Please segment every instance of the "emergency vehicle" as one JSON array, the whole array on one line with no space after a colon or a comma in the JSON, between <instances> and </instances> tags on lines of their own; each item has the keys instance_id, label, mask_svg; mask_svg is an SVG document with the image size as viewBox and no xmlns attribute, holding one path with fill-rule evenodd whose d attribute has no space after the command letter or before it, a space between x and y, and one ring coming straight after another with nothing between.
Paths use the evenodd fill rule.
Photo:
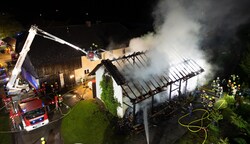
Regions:
<instances>
[{"instance_id":1,"label":"emergency vehicle","mask_svg":"<svg viewBox=\"0 0 250 144\"><path fill-rule=\"evenodd\" d=\"M19 107L20 112L20 116L23 126L24 127L26 131L30 131L34 129L38 128L45 125L49 123L48 113L46 108L42 100L38 97L33 97L35 98L24 99L26 100L21 100L20 104L18 105Z\"/></svg>"},{"instance_id":2,"label":"emergency vehicle","mask_svg":"<svg viewBox=\"0 0 250 144\"><path fill-rule=\"evenodd\" d=\"M14 120L16 119L20 119L22 123L22 128L27 131L30 131L45 125L49 123L48 113L45 106L44 102L41 98L37 97L34 98L34 89L38 89L34 87L30 89L30 88L32 84L20 83L20 79L19 75L21 71L22 65L26 57L26 56L30 49L31 44L36 35L38 35L48 39L53 40L62 44L65 44L71 47L84 53L88 56L89 52L86 51L55 36L44 31L40 29L36 26L34 25L33 24L29 30L29 33L22 49L18 56L18 57L17 61L6 86L7 94L7 98L6 104L9 103L13 103L11 104L10 113L10 117L12 120L14 127L18 122ZM33 88L33 92L29 91ZM92 56L90 60L94 59ZM31 94L29 97L30 92L31 93ZM61 101L60 98L59 101ZM25 97L23 96L26 95Z\"/></svg>"}]
</instances>

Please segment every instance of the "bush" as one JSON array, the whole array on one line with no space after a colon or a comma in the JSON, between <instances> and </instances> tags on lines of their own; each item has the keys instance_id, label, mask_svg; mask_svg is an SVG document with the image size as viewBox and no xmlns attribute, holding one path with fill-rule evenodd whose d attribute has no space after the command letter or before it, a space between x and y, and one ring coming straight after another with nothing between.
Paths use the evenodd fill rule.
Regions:
<instances>
[{"instance_id":1,"label":"bush","mask_svg":"<svg viewBox=\"0 0 250 144\"><path fill-rule=\"evenodd\" d=\"M114 94L113 81L111 77L107 75L103 75L103 78L101 82L100 81L100 85L102 89L101 98L103 101L105 105L107 110L114 116L117 116L117 107L121 105L120 104L114 96Z\"/></svg>"}]
</instances>

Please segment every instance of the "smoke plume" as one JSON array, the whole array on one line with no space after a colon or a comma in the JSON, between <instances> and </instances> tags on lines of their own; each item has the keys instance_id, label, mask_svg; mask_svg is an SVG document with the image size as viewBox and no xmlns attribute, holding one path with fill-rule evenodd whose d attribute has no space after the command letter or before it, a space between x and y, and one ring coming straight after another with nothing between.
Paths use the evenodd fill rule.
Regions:
<instances>
[{"instance_id":1,"label":"smoke plume","mask_svg":"<svg viewBox=\"0 0 250 144\"><path fill-rule=\"evenodd\" d=\"M200 84L202 85L206 81L214 77L214 75L218 69L218 66L210 63L210 59L214 56L208 46L213 42L214 37L219 35L221 39L225 39L228 37L232 37L237 27L248 20L249 16L245 14L246 10L244 11L240 9L242 5L248 6L246 4L247 0L243 0L240 2L232 0L223 0L219 1L213 0L163 0L158 2L152 14L154 18L154 32L149 33L137 38L131 39L129 47L134 51L147 51L150 58L150 63L146 69L139 71L132 72L134 77L139 78L143 78L148 77L152 74L159 74L167 69L171 65L183 61L183 59L192 59L198 63L206 71L201 74ZM217 44L213 44L213 49L218 48L221 43L219 41Z\"/></svg>"}]
</instances>

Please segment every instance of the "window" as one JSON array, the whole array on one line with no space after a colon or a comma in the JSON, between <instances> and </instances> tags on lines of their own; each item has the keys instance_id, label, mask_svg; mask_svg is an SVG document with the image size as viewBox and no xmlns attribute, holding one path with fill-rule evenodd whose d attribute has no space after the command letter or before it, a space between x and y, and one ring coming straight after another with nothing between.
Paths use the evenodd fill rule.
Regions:
<instances>
[{"instance_id":1,"label":"window","mask_svg":"<svg viewBox=\"0 0 250 144\"><path fill-rule=\"evenodd\" d=\"M87 69L83 71L85 72L83 73L88 74L89 73L89 69Z\"/></svg>"}]
</instances>

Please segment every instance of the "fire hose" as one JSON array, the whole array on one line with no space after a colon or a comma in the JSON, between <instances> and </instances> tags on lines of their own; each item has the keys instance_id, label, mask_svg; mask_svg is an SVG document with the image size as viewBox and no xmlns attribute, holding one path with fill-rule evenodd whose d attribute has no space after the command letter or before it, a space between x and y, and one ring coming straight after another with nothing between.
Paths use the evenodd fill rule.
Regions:
<instances>
[{"instance_id":1,"label":"fire hose","mask_svg":"<svg viewBox=\"0 0 250 144\"><path fill-rule=\"evenodd\" d=\"M188 129L188 130L195 133L201 131L199 130L204 130L205 136L204 140L203 140L202 144L206 144L205 143L207 139L207 126L203 126L203 120L207 119L210 120L212 119L209 118L210 114L209 111L205 109L195 109L191 112L201 111L205 112L203 113L201 118L197 119L192 121L187 124L182 123L181 120L186 117L190 115L190 113L188 113L182 116L178 119L178 122L181 126L189 128ZM219 105L219 107L215 109L217 110L221 108L221 107L225 102L225 100ZM194 123L199 122L200 120L200 125L193 125Z\"/></svg>"},{"instance_id":2,"label":"fire hose","mask_svg":"<svg viewBox=\"0 0 250 144\"><path fill-rule=\"evenodd\" d=\"M202 111L204 112L201 118L197 119L192 121L187 124L182 123L181 121L184 117L189 116L189 113L186 114L182 116L178 119L178 122L181 126L189 128L188 129L188 130L195 133L201 131L199 130L204 130L205 134L205 137L202 144L204 144L207 139L207 127L205 126L203 126L203 120L208 119L209 117L209 111L205 109L194 109L193 112L198 111ZM194 123L199 122L200 120L200 125L193 125Z\"/></svg>"}]
</instances>

